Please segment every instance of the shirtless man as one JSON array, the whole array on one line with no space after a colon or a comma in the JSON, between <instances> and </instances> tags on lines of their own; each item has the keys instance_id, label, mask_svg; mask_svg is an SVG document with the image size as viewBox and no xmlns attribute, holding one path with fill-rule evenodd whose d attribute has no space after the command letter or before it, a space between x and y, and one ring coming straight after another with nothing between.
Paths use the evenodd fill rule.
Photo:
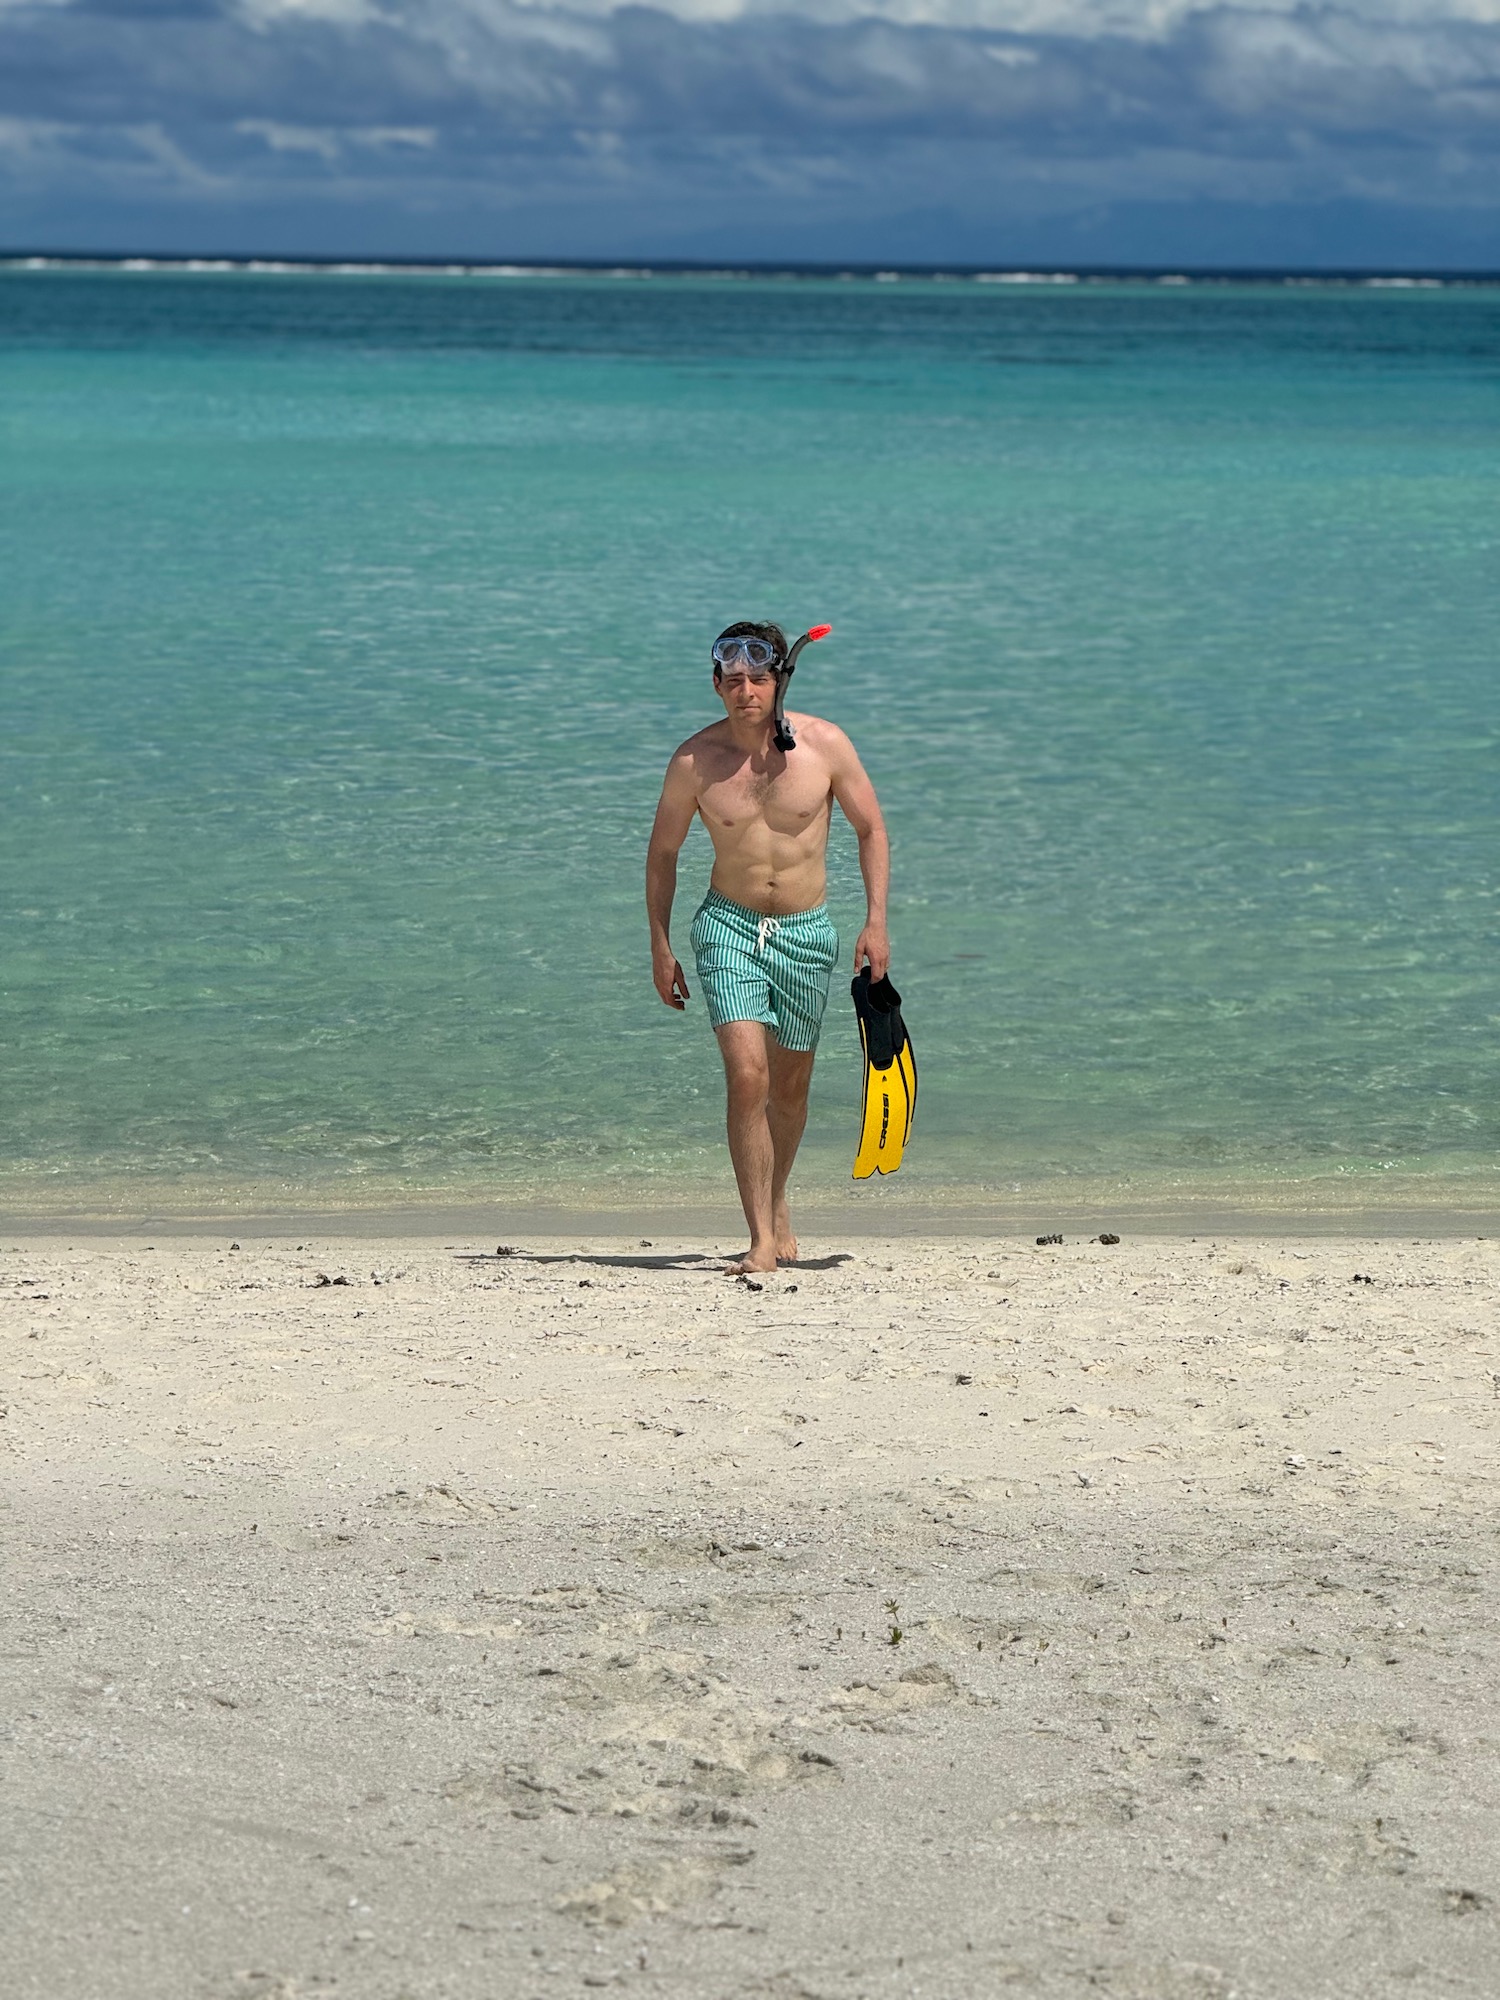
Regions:
<instances>
[{"instance_id":1,"label":"shirtless man","mask_svg":"<svg viewBox=\"0 0 1500 2000\"><path fill-rule=\"evenodd\" d=\"M679 853L696 814L709 830L715 853L710 887L689 934L726 1071L728 1142L750 1236L749 1252L728 1267L732 1274L768 1271L798 1256L787 1197L788 1179L806 1121L809 1084L839 941L826 909L826 848L834 801L855 829L867 900L867 919L854 948L855 970L868 958L874 979L887 973L890 951L887 928L888 842L876 794L847 736L833 724L811 715L791 714L797 745L787 753L773 745L774 705L788 641L776 625L743 621L729 626L714 645L714 685L726 715L681 744L669 764L647 854L647 887L654 983L663 1003L682 1011L690 992L668 937Z\"/></svg>"}]
</instances>

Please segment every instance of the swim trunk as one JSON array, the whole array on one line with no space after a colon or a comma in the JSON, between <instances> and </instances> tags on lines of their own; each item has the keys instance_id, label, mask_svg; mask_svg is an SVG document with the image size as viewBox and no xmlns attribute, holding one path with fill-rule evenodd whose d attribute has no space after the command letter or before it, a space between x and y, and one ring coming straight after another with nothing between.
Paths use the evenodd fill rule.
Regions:
<instances>
[{"instance_id":1,"label":"swim trunk","mask_svg":"<svg viewBox=\"0 0 1500 2000\"><path fill-rule=\"evenodd\" d=\"M772 917L730 901L711 888L693 919L690 936L700 982L714 1029L736 1020L757 1021L771 1029L782 1046L789 1051L811 1052L817 1045L829 991L830 976L838 956L838 937L825 906L790 915Z\"/></svg>"}]
</instances>

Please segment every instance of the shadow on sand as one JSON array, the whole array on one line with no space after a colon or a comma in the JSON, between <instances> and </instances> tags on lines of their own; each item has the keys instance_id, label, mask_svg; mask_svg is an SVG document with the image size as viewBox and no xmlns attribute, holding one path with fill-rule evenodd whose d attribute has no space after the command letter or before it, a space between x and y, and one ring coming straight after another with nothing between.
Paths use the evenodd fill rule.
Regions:
<instances>
[{"instance_id":1,"label":"shadow on sand","mask_svg":"<svg viewBox=\"0 0 1500 2000\"><path fill-rule=\"evenodd\" d=\"M727 1261L724 1254L686 1252L651 1254L619 1253L538 1253L503 1245L495 1253L469 1253L460 1255L456 1260L474 1263L529 1263L541 1265L562 1265L573 1264L631 1270L721 1270ZM820 1258L800 1258L779 1268L785 1270L831 1270L853 1260L850 1253L834 1253Z\"/></svg>"}]
</instances>

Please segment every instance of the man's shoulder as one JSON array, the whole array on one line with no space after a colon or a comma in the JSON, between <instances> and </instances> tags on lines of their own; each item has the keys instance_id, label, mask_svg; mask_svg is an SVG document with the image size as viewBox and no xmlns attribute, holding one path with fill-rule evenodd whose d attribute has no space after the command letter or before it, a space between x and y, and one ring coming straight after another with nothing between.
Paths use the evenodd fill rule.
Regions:
<instances>
[{"instance_id":1,"label":"man's shoulder","mask_svg":"<svg viewBox=\"0 0 1500 2000\"><path fill-rule=\"evenodd\" d=\"M685 777L701 774L705 765L711 763L716 752L721 753L728 738L727 722L721 721L706 726L679 744L672 754L669 770Z\"/></svg>"},{"instance_id":2,"label":"man's shoulder","mask_svg":"<svg viewBox=\"0 0 1500 2000\"><path fill-rule=\"evenodd\" d=\"M840 751L851 747L850 740L842 728L827 719L802 711L788 711L788 719L792 724L799 742L824 754L837 755Z\"/></svg>"},{"instance_id":3,"label":"man's shoulder","mask_svg":"<svg viewBox=\"0 0 1500 2000\"><path fill-rule=\"evenodd\" d=\"M720 720L709 724L679 744L673 755L673 761L683 760L691 761L702 753L720 746L729 739L728 722Z\"/></svg>"}]
</instances>

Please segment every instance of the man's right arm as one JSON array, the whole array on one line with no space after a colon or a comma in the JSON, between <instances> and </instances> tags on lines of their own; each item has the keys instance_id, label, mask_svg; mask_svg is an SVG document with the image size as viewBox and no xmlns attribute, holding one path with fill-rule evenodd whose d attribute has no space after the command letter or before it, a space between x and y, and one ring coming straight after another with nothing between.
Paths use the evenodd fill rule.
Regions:
<instances>
[{"instance_id":1,"label":"man's right arm","mask_svg":"<svg viewBox=\"0 0 1500 2000\"><path fill-rule=\"evenodd\" d=\"M653 981L663 1002L681 1012L690 996L683 971L672 950L668 933L677 877L677 859L697 810L697 789L693 760L685 750L679 750L669 764L650 839L646 865L646 897L651 939Z\"/></svg>"}]
</instances>

